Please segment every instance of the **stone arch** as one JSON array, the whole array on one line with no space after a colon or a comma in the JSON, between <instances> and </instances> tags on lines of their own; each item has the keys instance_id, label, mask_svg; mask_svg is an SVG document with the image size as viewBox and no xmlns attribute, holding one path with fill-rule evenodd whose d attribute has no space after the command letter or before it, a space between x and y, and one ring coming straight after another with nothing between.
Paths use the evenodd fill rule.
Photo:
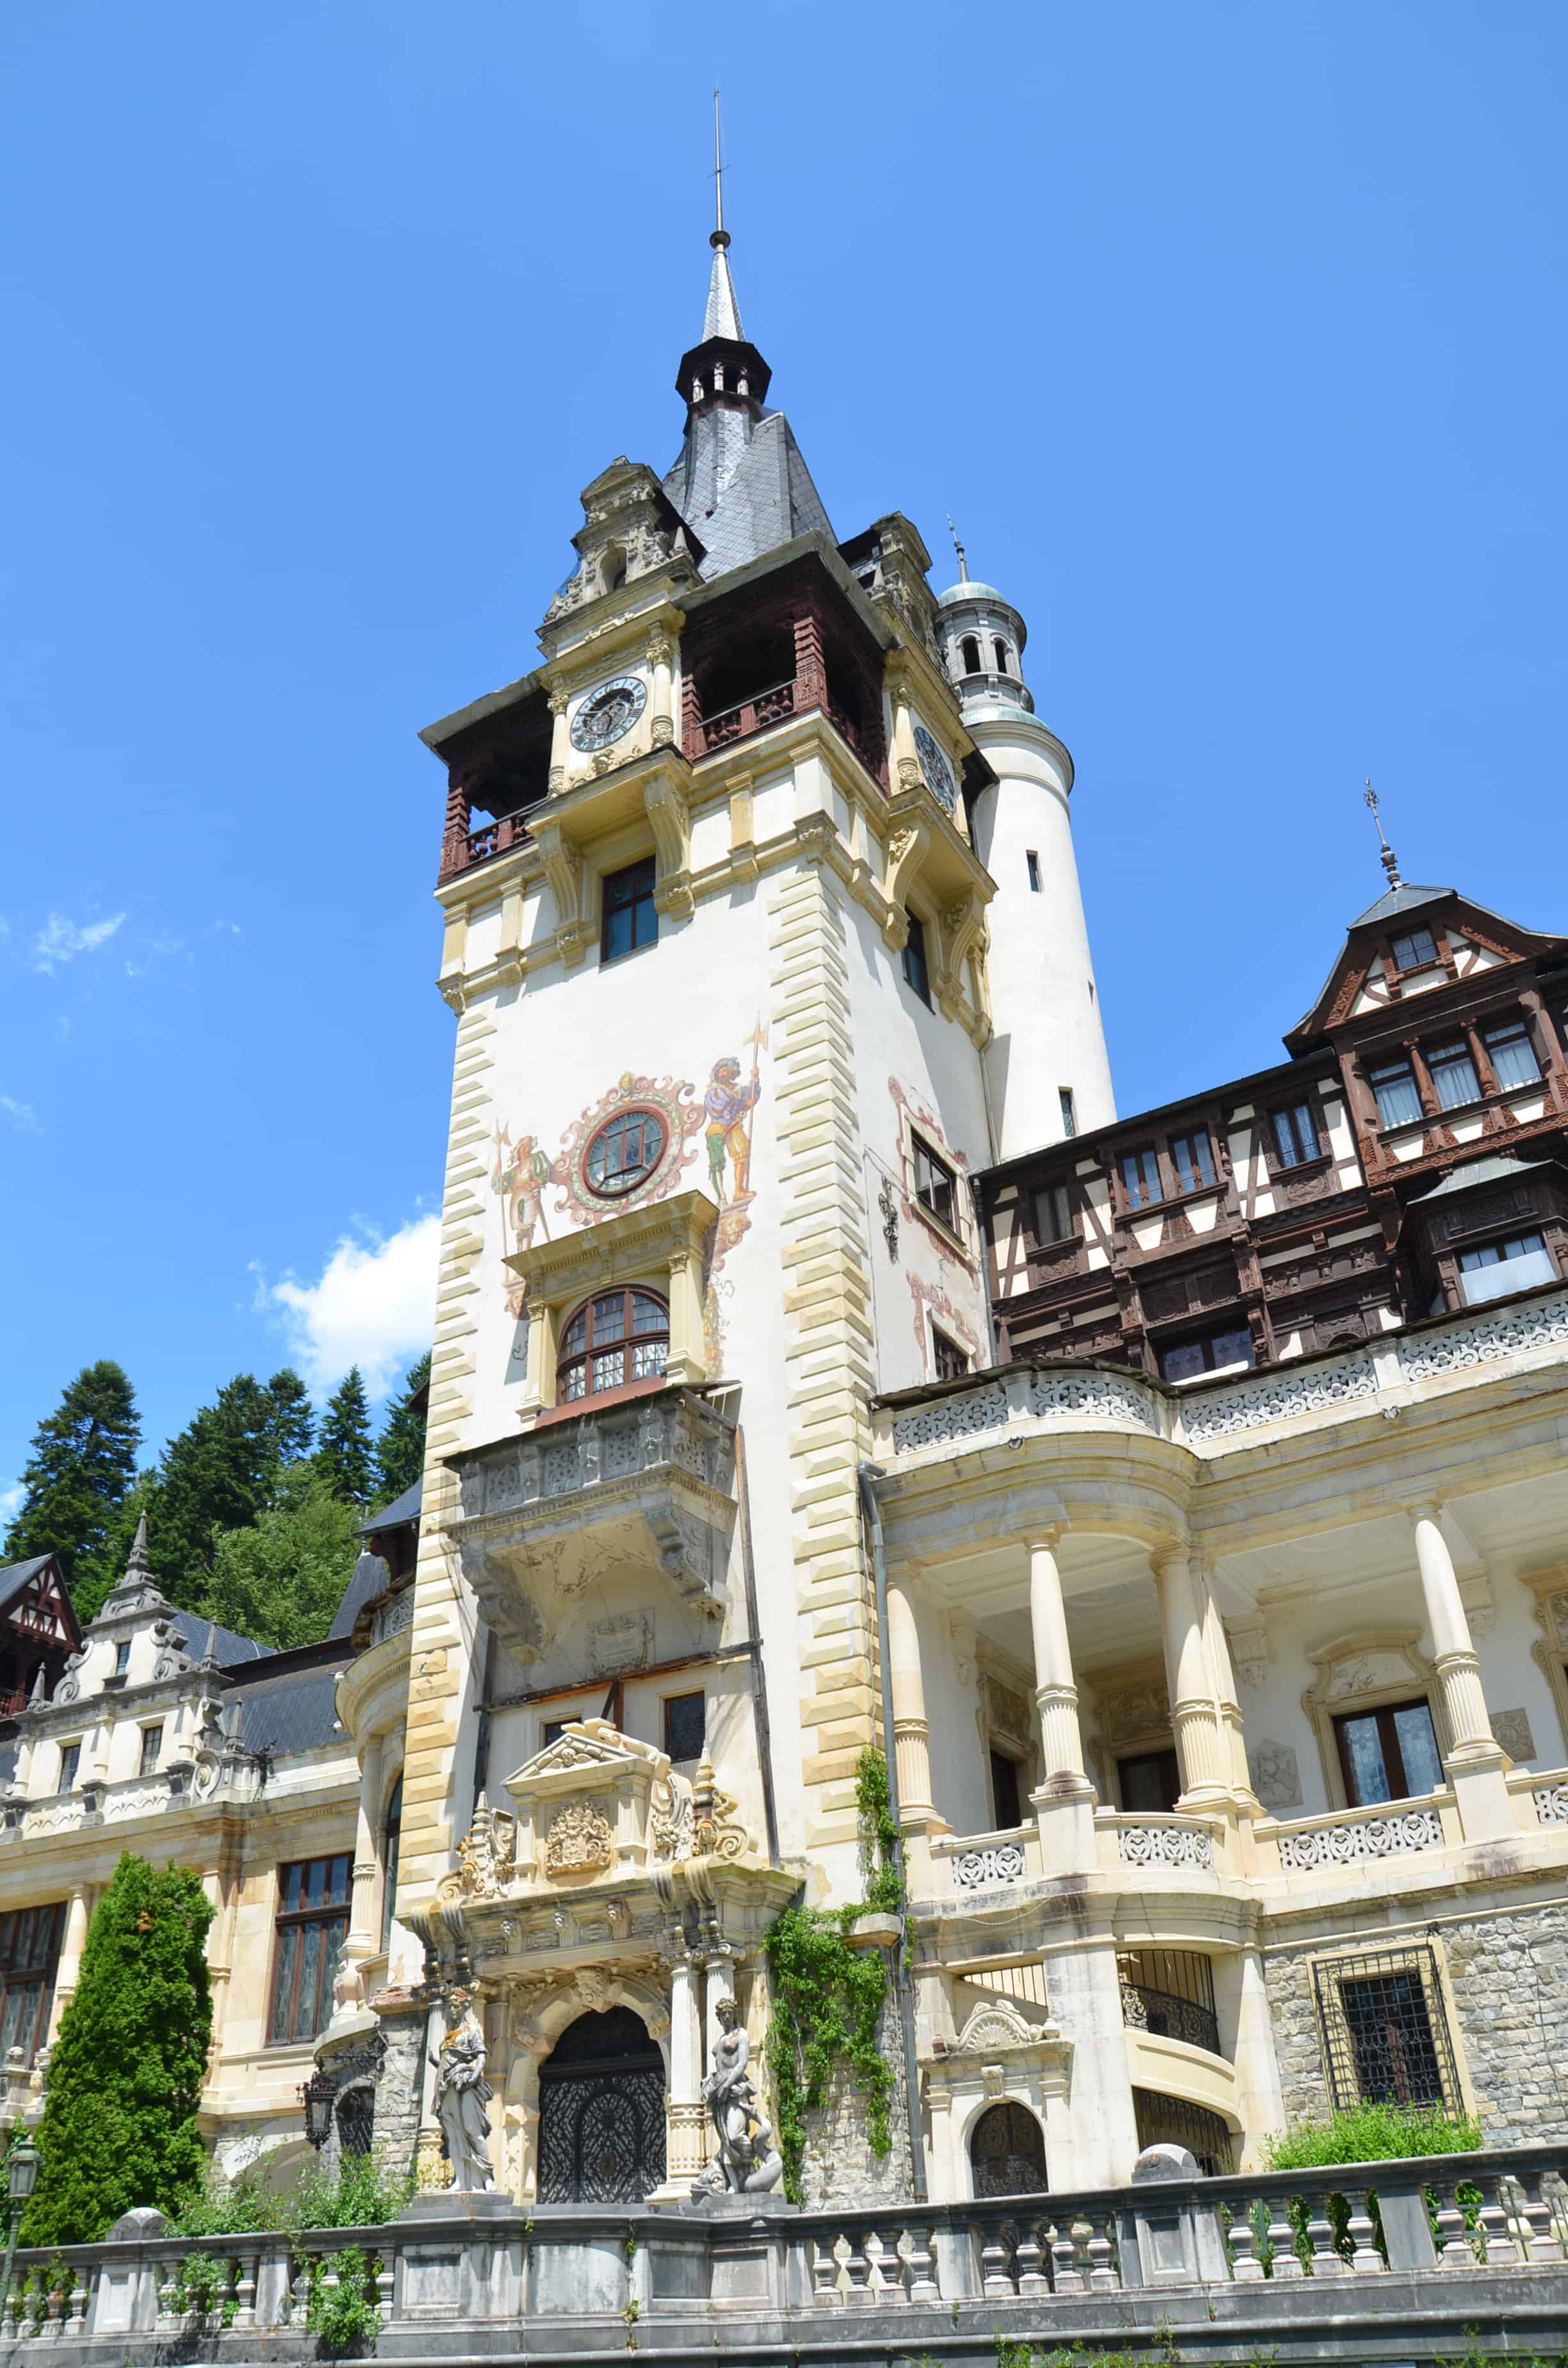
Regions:
<instances>
[{"instance_id":1,"label":"stone arch","mask_svg":"<svg viewBox=\"0 0 1568 2368\"><path fill-rule=\"evenodd\" d=\"M669 2093L670 2008L667 1994L651 1980L617 1973L613 1968L592 1968L540 1996L514 1992L509 2021L511 2055L501 2113L503 2157L498 2183L517 2203L535 2200L540 2093L540 2069L572 2023L585 2012L621 2005L639 2017L662 2058L666 2099Z\"/></svg>"},{"instance_id":2,"label":"stone arch","mask_svg":"<svg viewBox=\"0 0 1568 2368\"><path fill-rule=\"evenodd\" d=\"M637 2203L664 2184L666 2167L667 2089L664 2059L641 2017L631 2007L585 2008L566 2027L551 2055L539 2065L540 2111L535 2189L540 2202L615 2206Z\"/></svg>"},{"instance_id":3,"label":"stone arch","mask_svg":"<svg viewBox=\"0 0 1568 2368\"><path fill-rule=\"evenodd\" d=\"M1041 2192L1048 2189L1045 2130L1038 2115L1017 2097L983 2100L964 2133L973 2194L983 2197Z\"/></svg>"}]
</instances>

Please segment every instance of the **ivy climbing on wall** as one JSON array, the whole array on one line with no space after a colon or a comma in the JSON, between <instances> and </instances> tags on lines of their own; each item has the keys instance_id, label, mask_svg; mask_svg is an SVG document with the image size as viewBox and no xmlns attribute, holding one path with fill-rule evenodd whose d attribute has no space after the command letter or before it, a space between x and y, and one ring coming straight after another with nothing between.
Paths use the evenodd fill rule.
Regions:
<instances>
[{"instance_id":1,"label":"ivy climbing on wall","mask_svg":"<svg viewBox=\"0 0 1568 2368\"><path fill-rule=\"evenodd\" d=\"M855 1949L846 1936L857 1918L868 1913L900 1915L904 1906L896 1827L892 1815L886 1766L881 1752L868 1748L858 1765L856 1793L866 1871L864 1899L830 1913L796 1906L781 1913L764 1942L773 1996L767 2056L777 2118L777 2137L784 2166L784 2189L790 2201L801 2202L808 2114L824 2104L834 2070L846 2066L863 2099L866 2141L874 2158L885 2159L891 2148L890 2106L894 2074L877 2044L889 1987L886 1958L881 1949Z\"/></svg>"}]
</instances>

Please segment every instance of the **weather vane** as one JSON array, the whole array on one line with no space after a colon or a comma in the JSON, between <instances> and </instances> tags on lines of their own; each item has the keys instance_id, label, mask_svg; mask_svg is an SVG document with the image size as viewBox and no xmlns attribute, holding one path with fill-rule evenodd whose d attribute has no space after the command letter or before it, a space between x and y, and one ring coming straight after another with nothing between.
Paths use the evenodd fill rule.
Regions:
<instances>
[{"instance_id":1,"label":"weather vane","mask_svg":"<svg viewBox=\"0 0 1568 2368\"><path fill-rule=\"evenodd\" d=\"M1380 841L1381 858L1391 888L1397 888L1403 885L1398 868L1396 856L1386 838L1381 818L1379 797L1369 777L1364 783L1364 802L1372 814Z\"/></svg>"}]
</instances>

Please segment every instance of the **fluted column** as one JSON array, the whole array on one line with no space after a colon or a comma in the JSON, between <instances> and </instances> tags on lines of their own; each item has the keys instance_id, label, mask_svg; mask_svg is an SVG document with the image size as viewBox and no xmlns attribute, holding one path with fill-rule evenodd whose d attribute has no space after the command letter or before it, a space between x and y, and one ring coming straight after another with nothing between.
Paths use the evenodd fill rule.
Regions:
<instances>
[{"instance_id":1,"label":"fluted column","mask_svg":"<svg viewBox=\"0 0 1568 2368\"><path fill-rule=\"evenodd\" d=\"M913 1602L905 1583L891 1577L888 1586L889 1675L893 1722L901 1824L926 1829L937 1821L931 1793L928 1735L919 1639Z\"/></svg>"},{"instance_id":2,"label":"fluted column","mask_svg":"<svg viewBox=\"0 0 1568 2368\"><path fill-rule=\"evenodd\" d=\"M550 794L558 794L564 789L570 751L567 714L569 696L565 690L558 689L550 693L549 705L552 722L548 784Z\"/></svg>"},{"instance_id":3,"label":"fluted column","mask_svg":"<svg viewBox=\"0 0 1568 2368\"><path fill-rule=\"evenodd\" d=\"M1515 1830L1513 1808L1504 1778L1502 1751L1492 1734L1478 1663L1449 1549L1440 1525L1441 1506L1434 1499L1412 1509L1415 1550L1448 1744L1445 1763L1466 1841L1496 1839Z\"/></svg>"},{"instance_id":4,"label":"fluted column","mask_svg":"<svg viewBox=\"0 0 1568 2368\"><path fill-rule=\"evenodd\" d=\"M648 647L648 656L652 672L651 740L653 746L673 745L675 736L673 712L673 678L672 672L673 644L668 635L661 632L652 636Z\"/></svg>"},{"instance_id":5,"label":"fluted column","mask_svg":"<svg viewBox=\"0 0 1568 2368\"><path fill-rule=\"evenodd\" d=\"M1186 1545L1175 1543L1161 1550L1153 1560L1159 1599L1167 1686L1182 1784L1182 1804L1196 1805L1223 1798L1230 1791L1230 1749L1212 1690L1204 1629L1205 1588L1194 1573Z\"/></svg>"},{"instance_id":6,"label":"fluted column","mask_svg":"<svg viewBox=\"0 0 1568 2368\"><path fill-rule=\"evenodd\" d=\"M1091 1791L1084 1765L1077 1693L1071 1658L1061 1580L1055 1550L1061 1531L1053 1528L1039 1531L1028 1542L1030 1612L1036 1678L1036 1699L1040 1715L1044 1788L1084 1793Z\"/></svg>"},{"instance_id":7,"label":"fluted column","mask_svg":"<svg viewBox=\"0 0 1568 2368\"><path fill-rule=\"evenodd\" d=\"M73 1893L68 1905L54 1994L46 2041L52 2045L62 2015L77 1986L81 1959L89 1921L89 1904L85 1890L78 1889Z\"/></svg>"},{"instance_id":8,"label":"fluted column","mask_svg":"<svg viewBox=\"0 0 1568 2368\"><path fill-rule=\"evenodd\" d=\"M1226 1750L1230 1788L1252 1814L1262 1812L1252 1789L1237 1684L1228 1639L1215 1594L1211 1572L1205 1562L1195 1556L1190 1566L1195 1591L1201 1600L1204 1635L1214 1693Z\"/></svg>"},{"instance_id":9,"label":"fluted column","mask_svg":"<svg viewBox=\"0 0 1568 2368\"><path fill-rule=\"evenodd\" d=\"M669 2089L667 2104L666 2185L672 2194L686 2200L692 2180L705 2169L708 2157L708 2115L701 2098L702 2041L698 1994L698 1971L693 1959L682 1944L674 1950L668 1961L671 1984L671 2019L669 2041Z\"/></svg>"}]
</instances>

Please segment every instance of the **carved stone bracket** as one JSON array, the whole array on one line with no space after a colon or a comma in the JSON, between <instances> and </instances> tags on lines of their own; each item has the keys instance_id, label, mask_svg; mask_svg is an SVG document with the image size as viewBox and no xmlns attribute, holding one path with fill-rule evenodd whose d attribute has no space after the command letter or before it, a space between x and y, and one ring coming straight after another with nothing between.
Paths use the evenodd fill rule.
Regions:
<instances>
[{"instance_id":1,"label":"carved stone bracket","mask_svg":"<svg viewBox=\"0 0 1568 2368\"><path fill-rule=\"evenodd\" d=\"M695 908L690 884L690 819L686 800L676 781L668 773L651 777L642 789L644 809L654 837L659 876L653 900L658 910L675 919L686 919Z\"/></svg>"},{"instance_id":2,"label":"carved stone bracket","mask_svg":"<svg viewBox=\"0 0 1568 2368\"><path fill-rule=\"evenodd\" d=\"M564 967L574 967L582 958L592 931L582 915L583 864L580 856L565 838L558 823L541 817L531 825L556 910L556 951Z\"/></svg>"}]
</instances>

